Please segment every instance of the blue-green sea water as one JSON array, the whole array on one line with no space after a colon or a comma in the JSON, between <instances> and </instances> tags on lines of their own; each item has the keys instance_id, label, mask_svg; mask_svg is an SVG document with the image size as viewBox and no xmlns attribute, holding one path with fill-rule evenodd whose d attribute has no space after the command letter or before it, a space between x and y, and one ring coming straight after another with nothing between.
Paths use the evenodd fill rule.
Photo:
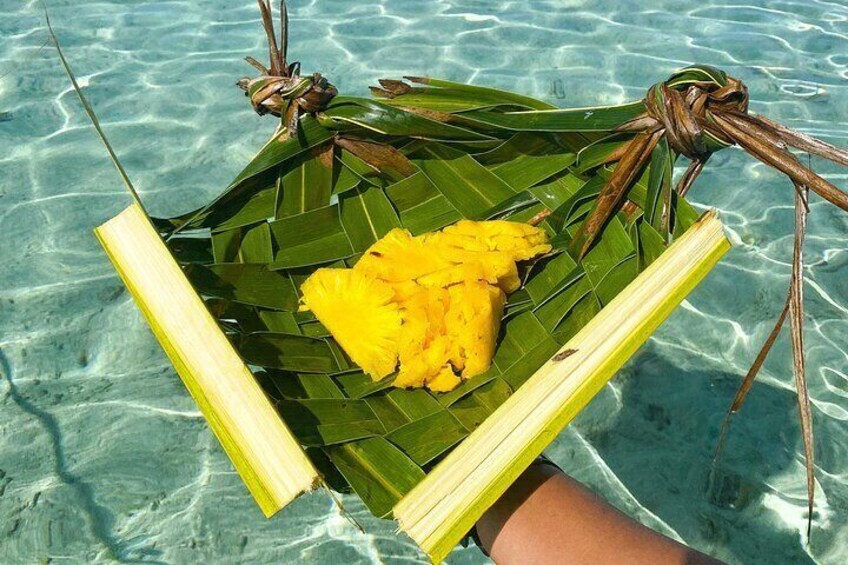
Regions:
<instances>
[{"instance_id":1,"label":"blue-green sea water","mask_svg":"<svg viewBox=\"0 0 848 565\"><path fill-rule=\"evenodd\" d=\"M40 1L0 0L0 370L0 563L424 563L424 558L409 539L395 534L393 523L374 520L353 496L343 501L369 533L359 533L323 493L302 498L269 521L261 516L90 232L130 202L47 43ZM734 426L712 490L707 490L710 458L725 409L782 305L791 257L792 186L780 175L733 148L715 155L691 194L699 205L718 208L736 247L550 449L551 458L627 513L650 526L731 563L847 563L848 551L848 217L814 196L806 253L808 375L815 422L817 459L816 512L808 544L803 459L786 336L779 342ZM345 93L361 94L380 77L428 75L518 91L564 105L612 104L642 97L648 87L689 62L715 64L748 83L754 111L839 145L848 146L848 6L842 0L723 0L626 2L614 0L291 0L291 51L307 71L320 70ZM193 209L220 191L271 133L272 120L255 116L234 81L252 73L242 56L267 57L253 0L49 0L54 25L82 85L148 208L158 215ZM848 186L846 171L814 159L811 165L836 185ZM453 552L449 564L485 563L474 546Z\"/></svg>"}]
</instances>

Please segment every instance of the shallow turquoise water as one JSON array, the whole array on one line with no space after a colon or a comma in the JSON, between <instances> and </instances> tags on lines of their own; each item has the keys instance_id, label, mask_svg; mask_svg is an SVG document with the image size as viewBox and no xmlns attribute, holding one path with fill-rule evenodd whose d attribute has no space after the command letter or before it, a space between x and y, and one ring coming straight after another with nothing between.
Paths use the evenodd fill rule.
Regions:
<instances>
[{"instance_id":1,"label":"shallow turquoise water","mask_svg":"<svg viewBox=\"0 0 848 565\"><path fill-rule=\"evenodd\" d=\"M392 523L373 520L354 497L344 502L370 532L358 534L323 494L304 497L269 522L262 518L192 403L90 232L129 202L46 41L40 3L0 0L0 113L0 181L0 563L48 562L371 563L425 562L410 540L394 535ZM734 563L848 562L848 216L817 200L812 206L807 254L809 376L817 437L817 509L811 544L805 543L805 485L787 342L781 339L734 427L714 491L707 492L708 464L723 412L782 304L791 255L792 191L788 181L734 149L715 155L692 195L696 202L720 209L736 247L548 452L552 458L629 514L702 550ZM376 78L406 74L429 75L511 89L567 105L614 103L642 97L647 87L688 62L716 64L749 84L754 110L837 144L848 145L848 5L837 1L705 2L529 1L292 1L291 50L308 71L321 69L343 92L363 94ZM230 180L270 132L271 122L254 116L233 82L251 71L240 57L266 55L253 1L51 1L53 22L83 85L147 206L159 215L184 210L206 201ZM848 186L846 172L814 160L814 167L837 185ZM486 560L473 548L453 552L449 563L482 563Z\"/></svg>"}]
</instances>

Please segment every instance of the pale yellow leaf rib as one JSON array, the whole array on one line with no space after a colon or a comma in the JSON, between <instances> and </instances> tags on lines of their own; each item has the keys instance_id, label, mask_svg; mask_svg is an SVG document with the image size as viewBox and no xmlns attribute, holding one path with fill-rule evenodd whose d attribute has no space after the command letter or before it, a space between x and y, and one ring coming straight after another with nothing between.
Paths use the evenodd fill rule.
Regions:
<instances>
[{"instance_id":1,"label":"pale yellow leaf rib","mask_svg":"<svg viewBox=\"0 0 848 565\"><path fill-rule=\"evenodd\" d=\"M134 204L94 231L172 363L265 516L273 515L301 493L315 488L320 481L320 476L249 370L212 317L140 207Z\"/></svg>"},{"instance_id":2,"label":"pale yellow leaf rib","mask_svg":"<svg viewBox=\"0 0 848 565\"><path fill-rule=\"evenodd\" d=\"M401 528L436 562L441 562L485 511L591 399L709 271L730 247L714 214L708 213L631 283L559 351L571 350L567 356L555 356L537 372L442 461L394 507L393 513Z\"/></svg>"}]
</instances>

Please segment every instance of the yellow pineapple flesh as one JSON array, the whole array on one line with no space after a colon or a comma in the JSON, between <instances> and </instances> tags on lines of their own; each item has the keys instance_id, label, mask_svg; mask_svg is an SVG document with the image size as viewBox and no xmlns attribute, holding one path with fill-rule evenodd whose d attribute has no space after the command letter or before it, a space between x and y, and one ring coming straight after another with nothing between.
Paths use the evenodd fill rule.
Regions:
<instances>
[{"instance_id":1,"label":"yellow pineapple flesh","mask_svg":"<svg viewBox=\"0 0 848 565\"><path fill-rule=\"evenodd\" d=\"M376 381L397 371L393 384L398 387L426 387L435 392L450 391L464 380L486 372L491 365L507 295L521 287L517 264L540 256L551 250L545 231L531 225L500 220L479 222L463 220L440 231L413 237L407 230L394 229L370 247L352 269L319 269L301 285L302 302L326 327L352 360Z\"/></svg>"},{"instance_id":2,"label":"yellow pineapple flesh","mask_svg":"<svg viewBox=\"0 0 848 565\"><path fill-rule=\"evenodd\" d=\"M315 271L301 286L302 302L330 332L335 339L353 361L374 379L378 380L392 373L397 365L396 335L401 329L401 314L398 305L392 301L394 293L390 285L355 270L322 268Z\"/></svg>"},{"instance_id":3,"label":"yellow pineapple flesh","mask_svg":"<svg viewBox=\"0 0 848 565\"><path fill-rule=\"evenodd\" d=\"M506 299L505 293L499 288L480 281L476 281L450 287L451 307L446 314L446 325L450 341L458 347L458 358L453 366L462 371L463 378L470 378L488 370L492 359Z\"/></svg>"},{"instance_id":4,"label":"yellow pineapple flesh","mask_svg":"<svg viewBox=\"0 0 848 565\"><path fill-rule=\"evenodd\" d=\"M450 265L426 246L423 238L413 237L407 230L395 228L374 244L365 252L356 265L357 270L387 282L398 282L413 281L422 276Z\"/></svg>"}]
</instances>

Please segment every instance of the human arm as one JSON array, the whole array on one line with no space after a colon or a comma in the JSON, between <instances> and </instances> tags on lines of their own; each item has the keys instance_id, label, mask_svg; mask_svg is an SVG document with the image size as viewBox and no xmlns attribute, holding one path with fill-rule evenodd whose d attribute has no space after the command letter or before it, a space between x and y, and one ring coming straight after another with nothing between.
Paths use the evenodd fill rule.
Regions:
<instances>
[{"instance_id":1,"label":"human arm","mask_svg":"<svg viewBox=\"0 0 848 565\"><path fill-rule=\"evenodd\" d=\"M476 525L477 538L487 552L498 565L569 564L595 565L614 563L620 565L650 564L712 565L722 563L651 530L631 519L549 463L538 462L531 465L483 516Z\"/></svg>"}]
</instances>

